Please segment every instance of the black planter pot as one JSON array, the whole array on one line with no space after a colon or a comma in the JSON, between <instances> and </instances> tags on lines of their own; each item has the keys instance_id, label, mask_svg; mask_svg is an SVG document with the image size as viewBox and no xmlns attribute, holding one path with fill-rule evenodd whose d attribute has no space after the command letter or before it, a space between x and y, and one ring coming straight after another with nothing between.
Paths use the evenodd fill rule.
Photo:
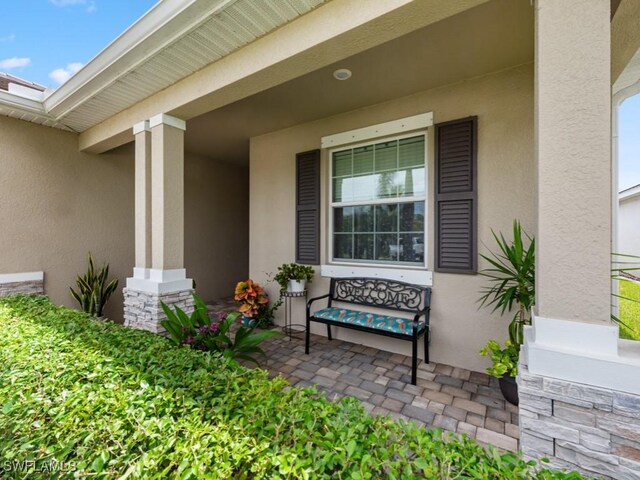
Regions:
<instances>
[{"instance_id":1,"label":"black planter pot","mask_svg":"<svg viewBox=\"0 0 640 480\"><path fill-rule=\"evenodd\" d=\"M505 399L510 403L516 406L519 404L518 389L517 384L515 378L506 374L501 378L499 380L499 385L502 393Z\"/></svg>"}]
</instances>

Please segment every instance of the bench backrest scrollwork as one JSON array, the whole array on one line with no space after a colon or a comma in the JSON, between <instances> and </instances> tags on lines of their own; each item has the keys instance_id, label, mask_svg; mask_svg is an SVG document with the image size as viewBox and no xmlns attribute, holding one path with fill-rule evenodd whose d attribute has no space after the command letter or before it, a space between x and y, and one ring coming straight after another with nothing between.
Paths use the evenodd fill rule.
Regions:
<instances>
[{"instance_id":1,"label":"bench backrest scrollwork","mask_svg":"<svg viewBox=\"0 0 640 480\"><path fill-rule=\"evenodd\" d=\"M416 313L430 305L430 288L398 281L375 278L332 278L330 290L331 300L379 308L404 311Z\"/></svg>"}]
</instances>

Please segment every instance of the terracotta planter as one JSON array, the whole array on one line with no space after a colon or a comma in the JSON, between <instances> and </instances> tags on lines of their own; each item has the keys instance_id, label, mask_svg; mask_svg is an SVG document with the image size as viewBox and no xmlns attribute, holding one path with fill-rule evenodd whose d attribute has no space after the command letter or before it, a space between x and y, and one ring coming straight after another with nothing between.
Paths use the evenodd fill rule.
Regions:
<instances>
[{"instance_id":1,"label":"terracotta planter","mask_svg":"<svg viewBox=\"0 0 640 480\"><path fill-rule=\"evenodd\" d=\"M506 401L514 405L518 406L519 402L518 391L518 387L515 378L506 374L501 378L499 380L499 385L502 393Z\"/></svg>"}]
</instances>

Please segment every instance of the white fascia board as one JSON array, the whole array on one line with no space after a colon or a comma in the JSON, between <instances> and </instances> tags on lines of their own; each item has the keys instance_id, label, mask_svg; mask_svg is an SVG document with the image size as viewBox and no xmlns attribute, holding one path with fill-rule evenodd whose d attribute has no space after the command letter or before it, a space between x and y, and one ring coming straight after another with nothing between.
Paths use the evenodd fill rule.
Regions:
<instances>
[{"instance_id":1,"label":"white fascia board","mask_svg":"<svg viewBox=\"0 0 640 480\"><path fill-rule=\"evenodd\" d=\"M159 2L141 18L118 37L64 84L44 100L45 109L52 113L59 119L87 100L98 94L123 76L178 39L207 21L212 16L222 11L237 0L200 1L196 0L164 0Z\"/></svg>"},{"instance_id":2,"label":"white fascia board","mask_svg":"<svg viewBox=\"0 0 640 480\"><path fill-rule=\"evenodd\" d=\"M40 116L45 119L55 121L52 117L47 114L41 101L36 100L0 90L0 105L29 114Z\"/></svg>"},{"instance_id":3,"label":"white fascia board","mask_svg":"<svg viewBox=\"0 0 640 480\"><path fill-rule=\"evenodd\" d=\"M9 83L8 88L9 93L15 94L15 95L41 102L43 101L45 95L45 91L38 90L22 85L11 83Z\"/></svg>"},{"instance_id":4,"label":"white fascia board","mask_svg":"<svg viewBox=\"0 0 640 480\"><path fill-rule=\"evenodd\" d=\"M381 137L400 134L406 132L427 128L433 125L433 114L430 112L387 122L328 136L321 137L321 148L331 148Z\"/></svg>"},{"instance_id":5,"label":"white fascia board","mask_svg":"<svg viewBox=\"0 0 640 480\"><path fill-rule=\"evenodd\" d=\"M630 200L636 197L640 196L640 185L636 185L636 186L626 189L619 193L619 200L620 202Z\"/></svg>"}]
</instances>

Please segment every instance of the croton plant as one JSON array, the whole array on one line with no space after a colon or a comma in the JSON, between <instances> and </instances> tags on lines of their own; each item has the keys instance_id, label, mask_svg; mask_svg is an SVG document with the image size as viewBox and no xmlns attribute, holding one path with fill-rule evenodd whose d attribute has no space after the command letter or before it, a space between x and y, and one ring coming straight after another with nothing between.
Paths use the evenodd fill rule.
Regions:
<instances>
[{"instance_id":1,"label":"croton plant","mask_svg":"<svg viewBox=\"0 0 640 480\"><path fill-rule=\"evenodd\" d=\"M269 303L268 297L263 287L259 284L251 279L238 282L235 288L234 300L240 303L239 311L245 316L253 318L259 315L260 311Z\"/></svg>"}]
</instances>

